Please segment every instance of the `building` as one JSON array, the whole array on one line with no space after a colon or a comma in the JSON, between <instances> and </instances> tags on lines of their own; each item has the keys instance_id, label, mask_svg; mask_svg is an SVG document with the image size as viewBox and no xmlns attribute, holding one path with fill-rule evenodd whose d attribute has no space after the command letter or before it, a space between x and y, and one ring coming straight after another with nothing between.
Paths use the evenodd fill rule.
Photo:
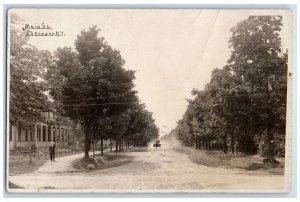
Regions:
<instances>
[{"instance_id":1,"label":"building","mask_svg":"<svg viewBox=\"0 0 300 202\"><path fill-rule=\"evenodd\" d=\"M9 150L29 150L29 148L44 148L49 147L51 142L55 142L57 147L69 147L75 144L75 140L70 126L67 119L65 119L62 124L58 125L49 124L37 123L32 130L25 129L19 126L15 126L11 125L9 127ZM53 120L53 113L47 113L48 120Z\"/></svg>"}]
</instances>

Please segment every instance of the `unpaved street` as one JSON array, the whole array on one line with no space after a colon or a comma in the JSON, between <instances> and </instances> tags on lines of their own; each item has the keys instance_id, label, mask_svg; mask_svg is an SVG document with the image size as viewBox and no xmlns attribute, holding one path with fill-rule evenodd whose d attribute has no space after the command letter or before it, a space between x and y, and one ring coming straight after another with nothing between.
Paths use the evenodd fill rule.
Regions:
<instances>
[{"instance_id":1,"label":"unpaved street","mask_svg":"<svg viewBox=\"0 0 300 202\"><path fill-rule=\"evenodd\" d=\"M82 156L82 154L58 158L56 162L48 162L36 172L22 175L9 176L9 181L26 188L24 191L59 192L144 192L257 192L268 192L283 191L284 183L284 176L267 174L261 171L250 171L235 169L214 168L202 166L192 163L186 155L176 152L171 148L176 144L176 140L168 142L162 142L162 148L154 149L150 147L145 151L140 151L123 153L123 155L129 155L133 157L133 161L124 165L107 169L80 173L69 165L75 159ZM14 192L14 189L9 190Z\"/></svg>"}]
</instances>

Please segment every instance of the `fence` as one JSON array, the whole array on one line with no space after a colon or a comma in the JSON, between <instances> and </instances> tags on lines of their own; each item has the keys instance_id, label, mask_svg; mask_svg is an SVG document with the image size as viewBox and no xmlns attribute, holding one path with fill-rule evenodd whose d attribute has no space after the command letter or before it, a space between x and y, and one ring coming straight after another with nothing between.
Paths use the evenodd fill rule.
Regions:
<instances>
[{"instance_id":1,"label":"fence","mask_svg":"<svg viewBox=\"0 0 300 202\"><path fill-rule=\"evenodd\" d=\"M40 147L35 148L29 147L27 148L20 148L16 150L12 151L9 151L9 158L10 162L29 162L29 163L48 160L50 159L50 156L49 147ZM55 149L55 158L57 158L61 157L75 154L84 153L84 145L80 145L79 147L61 146L57 145ZM97 151L98 153L101 149L101 145L99 144L92 145L90 147L90 152ZM107 151L109 150L110 152L110 145L108 144L103 144L103 150ZM116 151L114 147L112 147L112 151Z\"/></svg>"},{"instance_id":2,"label":"fence","mask_svg":"<svg viewBox=\"0 0 300 202\"><path fill-rule=\"evenodd\" d=\"M50 159L49 147L44 147L43 148L39 148L33 149L29 148L25 150L26 149L21 149L14 151L10 151L9 154L10 161L15 162L25 161L29 161L31 163L37 161ZM84 152L84 149L82 148L75 148L59 146L55 148L55 158L57 158L70 155L82 153Z\"/></svg>"}]
</instances>

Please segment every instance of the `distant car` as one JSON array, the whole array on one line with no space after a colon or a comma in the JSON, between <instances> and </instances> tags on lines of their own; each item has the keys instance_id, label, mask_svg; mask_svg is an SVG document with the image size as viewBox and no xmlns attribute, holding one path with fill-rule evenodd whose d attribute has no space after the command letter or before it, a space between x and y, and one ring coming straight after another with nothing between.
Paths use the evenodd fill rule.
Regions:
<instances>
[{"instance_id":1,"label":"distant car","mask_svg":"<svg viewBox=\"0 0 300 202\"><path fill-rule=\"evenodd\" d=\"M153 148L157 148L157 147L161 148L161 145L159 140L158 140L153 144Z\"/></svg>"}]
</instances>

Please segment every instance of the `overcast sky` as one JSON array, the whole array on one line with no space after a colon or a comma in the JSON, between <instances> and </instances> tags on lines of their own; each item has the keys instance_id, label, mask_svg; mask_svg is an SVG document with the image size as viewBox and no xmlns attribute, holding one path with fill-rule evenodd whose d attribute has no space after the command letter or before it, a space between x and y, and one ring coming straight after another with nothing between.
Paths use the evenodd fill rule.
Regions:
<instances>
[{"instance_id":1,"label":"overcast sky","mask_svg":"<svg viewBox=\"0 0 300 202\"><path fill-rule=\"evenodd\" d=\"M53 30L64 31L65 37L31 37L29 42L38 48L53 51L59 47L68 46L74 47L75 40L80 31L96 24L101 29L100 33L112 47L118 49L126 62L125 68L135 70L135 82L140 100L146 104L148 110L152 112L162 136L167 133L176 126L176 122L181 118L185 111L187 106L186 98L192 98L190 93L193 88L203 89L205 84L209 82L211 71L215 68L222 68L231 54L227 44L231 34L229 29L250 15L265 15L269 14L284 15L283 47L287 47L290 40L289 12L281 10L272 11L256 10L152 10L103 10L53 10L43 10L29 9L27 10L11 10L11 13L16 13L28 23L38 25L44 22L53 28Z\"/></svg>"}]
</instances>

